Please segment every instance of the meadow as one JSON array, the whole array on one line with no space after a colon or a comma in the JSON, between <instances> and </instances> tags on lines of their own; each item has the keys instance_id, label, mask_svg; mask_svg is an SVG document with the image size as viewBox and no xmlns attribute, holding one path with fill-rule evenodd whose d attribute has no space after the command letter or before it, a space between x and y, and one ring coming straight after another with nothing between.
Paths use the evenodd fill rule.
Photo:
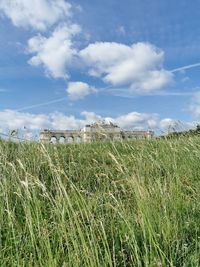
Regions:
<instances>
[{"instance_id":1,"label":"meadow","mask_svg":"<svg viewBox=\"0 0 200 267\"><path fill-rule=\"evenodd\" d=\"M152 140L109 143L104 142L100 143L68 145L44 145L37 143L14 143L1 140L0 145L0 267L14 266L55 267L90 267L106 266L127 267L131 266L142 267L181 267L200 266L200 137L181 137L177 139L158 139Z\"/></svg>"}]
</instances>

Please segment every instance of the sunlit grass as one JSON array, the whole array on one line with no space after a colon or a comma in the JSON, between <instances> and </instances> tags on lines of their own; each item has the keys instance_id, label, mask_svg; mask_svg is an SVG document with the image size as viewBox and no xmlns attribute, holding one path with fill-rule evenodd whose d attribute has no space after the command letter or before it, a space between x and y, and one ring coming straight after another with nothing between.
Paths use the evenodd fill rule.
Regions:
<instances>
[{"instance_id":1,"label":"sunlit grass","mask_svg":"<svg viewBox=\"0 0 200 267\"><path fill-rule=\"evenodd\" d=\"M176 140L164 140L140 141L121 143L100 143L72 145L49 145L45 146L37 143L19 144L0 141L0 266L62 266L121 266L181 266L200 266L200 141L197 137L189 138L183 138Z\"/></svg>"}]
</instances>

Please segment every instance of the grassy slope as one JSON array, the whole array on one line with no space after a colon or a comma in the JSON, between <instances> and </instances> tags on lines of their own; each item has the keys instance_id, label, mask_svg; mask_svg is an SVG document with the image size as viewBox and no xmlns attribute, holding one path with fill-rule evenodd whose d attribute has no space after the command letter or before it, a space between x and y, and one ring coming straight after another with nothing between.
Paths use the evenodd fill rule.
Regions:
<instances>
[{"instance_id":1,"label":"grassy slope","mask_svg":"<svg viewBox=\"0 0 200 267\"><path fill-rule=\"evenodd\" d=\"M177 140L161 140L119 143L99 143L87 145L45 146L38 144L17 144L0 142L0 266L64 266L150 266L200 266L199 260L200 250L200 140L197 137Z\"/></svg>"}]
</instances>

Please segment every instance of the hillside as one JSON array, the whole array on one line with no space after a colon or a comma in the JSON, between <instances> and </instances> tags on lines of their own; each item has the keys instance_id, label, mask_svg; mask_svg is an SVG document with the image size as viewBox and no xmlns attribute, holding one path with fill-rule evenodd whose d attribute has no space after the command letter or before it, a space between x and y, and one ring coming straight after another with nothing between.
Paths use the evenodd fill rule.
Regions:
<instances>
[{"instance_id":1,"label":"hillside","mask_svg":"<svg viewBox=\"0 0 200 267\"><path fill-rule=\"evenodd\" d=\"M180 266L200 266L199 258L200 250L200 139L196 137L182 138L171 140L134 141L123 143L96 143L90 144L47 146L35 143L29 144L19 144L0 141L0 227L1 231L0 242L0 266L59 266L63 267L94 266Z\"/></svg>"}]
</instances>

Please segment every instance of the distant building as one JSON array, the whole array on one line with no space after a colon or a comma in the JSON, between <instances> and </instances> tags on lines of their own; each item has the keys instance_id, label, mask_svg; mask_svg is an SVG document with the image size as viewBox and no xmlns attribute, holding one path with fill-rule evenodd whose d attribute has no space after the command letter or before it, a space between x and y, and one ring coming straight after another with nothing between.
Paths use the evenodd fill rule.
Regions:
<instances>
[{"instance_id":1,"label":"distant building","mask_svg":"<svg viewBox=\"0 0 200 267\"><path fill-rule=\"evenodd\" d=\"M119 127L111 122L106 124L103 120L95 123L88 125L79 130L66 130L62 131L58 130L44 130L40 132L40 141L43 143L79 143L81 142L88 143L96 141L103 141L105 140L116 141L136 139L151 139L154 135L154 131L129 131L123 130Z\"/></svg>"}]
</instances>

